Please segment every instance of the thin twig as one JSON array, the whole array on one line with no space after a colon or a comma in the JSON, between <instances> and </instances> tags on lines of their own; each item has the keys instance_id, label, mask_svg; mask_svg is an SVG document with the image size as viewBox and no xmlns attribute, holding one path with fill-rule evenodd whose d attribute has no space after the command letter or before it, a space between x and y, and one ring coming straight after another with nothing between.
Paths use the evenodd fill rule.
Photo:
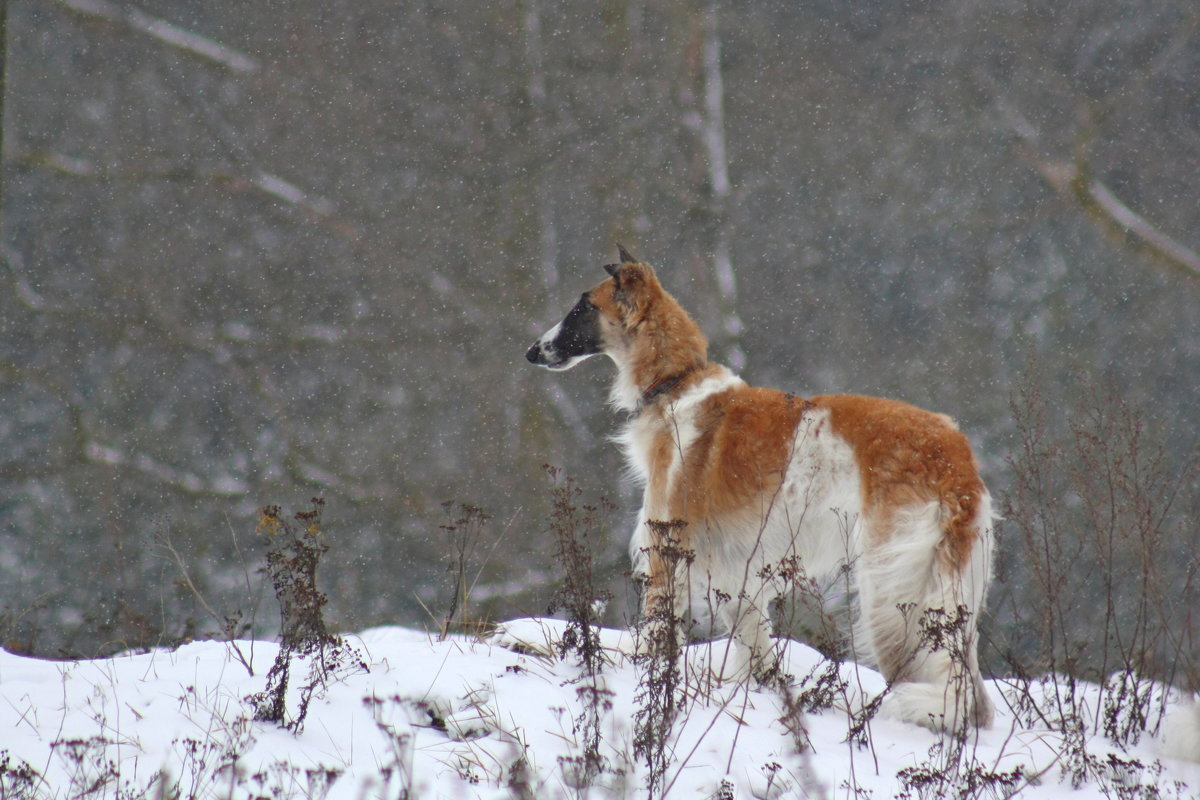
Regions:
<instances>
[{"instance_id":1,"label":"thin twig","mask_svg":"<svg viewBox=\"0 0 1200 800\"><path fill-rule=\"evenodd\" d=\"M227 620L217 613L191 578L185 562L182 556L173 544L167 531L163 528L155 537L161 549L169 555L171 560L180 572L184 581L193 595L214 621L218 623L225 634L226 643L233 651L236 657L252 678L255 674L251 663L246 657L234 637L234 633Z\"/></svg>"}]
</instances>

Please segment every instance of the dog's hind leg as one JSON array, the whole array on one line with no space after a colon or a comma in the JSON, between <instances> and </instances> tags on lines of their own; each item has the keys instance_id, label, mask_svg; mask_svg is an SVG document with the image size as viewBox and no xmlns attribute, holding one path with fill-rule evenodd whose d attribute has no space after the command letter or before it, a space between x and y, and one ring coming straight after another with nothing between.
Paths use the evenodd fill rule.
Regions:
<instances>
[{"instance_id":1,"label":"dog's hind leg","mask_svg":"<svg viewBox=\"0 0 1200 800\"><path fill-rule=\"evenodd\" d=\"M965 555L955 548L944 521L946 513L937 502L892 511L887 520L874 520L873 540L866 546L857 570L860 605L860 640L868 645L891 688L882 710L888 716L939 729L962 732L966 725L988 726L993 713L981 679L976 648L976 630L988 580L991 539L990 505L985 493L969 524L974 532Z\"/></svg>"}]
</instances>

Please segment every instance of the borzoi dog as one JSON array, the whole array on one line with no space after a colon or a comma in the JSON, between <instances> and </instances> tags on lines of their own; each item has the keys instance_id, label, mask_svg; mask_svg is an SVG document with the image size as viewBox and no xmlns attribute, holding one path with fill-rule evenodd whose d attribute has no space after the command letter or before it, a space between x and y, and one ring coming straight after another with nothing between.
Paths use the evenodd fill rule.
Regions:
<instances>
[{"instance_id":1,"label":"borzoi dog","mask_svg":"<svg viewBox=\"0 0 1200 800\"><path fill-rule=\"evenodd\" d=\"M696 323L661 285L652 268L621 249L621 263L604 267L611 276L584 294L567 316L532 345L526 359L551 370L567 370L597 353L609 356L618 368L610 401L632 415L619 439L645 494L630 547L636 571L645 577L644 619L661 619L664 604L681 618L705 598L720 597L717 616L729 628L743 664L758 677L772 674L778 659L771 637L770 604L784 592L782 563L799 564L808 579L827 580L851 564L860 608L854 647L879 667L890 686L882 707L886 715L938 728L989 724L993 714L980 677L976 648L976 625L990 577L991 504L969 445L951 418L891 400L851 395L801 397L770 389L751 387L726 368L708 360L707 341ZM665 530L689 554L688 587L660 554Z\"/></svg>"}]
</instances>

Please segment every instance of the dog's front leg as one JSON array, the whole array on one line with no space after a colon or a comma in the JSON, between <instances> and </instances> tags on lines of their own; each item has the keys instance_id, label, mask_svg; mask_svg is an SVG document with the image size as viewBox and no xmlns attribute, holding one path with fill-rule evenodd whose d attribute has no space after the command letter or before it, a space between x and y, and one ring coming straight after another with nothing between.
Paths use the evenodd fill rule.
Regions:
<instances>
[{"instance_id":1,"label":"dog's front leg","mask_svg":"<svg viewBox=\"0 0 1200 800\"><path fill-rule=\"evenodd\" d=\"M674 656L687 641L687 618L690 604L688 575L693 553L686 545L682 535L687 523L680 520L662 522L646 521L648 545L641 552L639 561L643 568L644 591L642 603L642 620L636 637L638 653L654 656Z\"/></svg>"},{"instance_id":2,"label":"dog's front leg","mask_svg":"<svg viewBox=\"0 0 1200 800\"><path fill-rule=\"evenodd\" d=\"M769 684L779 673L779 654L771 637L771 626L769 610L760 593L753 596L749 591L741 591L738 596L723 606L721 612L726 626L730 632L729 647L722 664L721 675L741 678L750 677L761 684Z\"/></svg>"},{"instance_id":3,"label":"dog's front leg","mask_svg":"<svg viewBox=\"0 0 1200 800\"><path fill-rule=\"evenodd\" d=\"M658 657L663 656L674 656L687 641L687 627L684 621L687 608L678 598L678 586L669 588L655 585L655 576L647 576L646 590L643 596L641 620L635 632L636 654Z\"/></svg>"}]
</instances>

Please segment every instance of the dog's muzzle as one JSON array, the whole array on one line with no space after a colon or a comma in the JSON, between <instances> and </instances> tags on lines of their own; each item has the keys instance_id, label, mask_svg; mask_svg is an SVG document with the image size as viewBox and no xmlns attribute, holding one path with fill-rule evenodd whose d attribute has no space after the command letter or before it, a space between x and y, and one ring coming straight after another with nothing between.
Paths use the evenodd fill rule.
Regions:
<instances>
[{"instance_id":1,"label":"dog's muzzle","mask_svg":"<svg viewBox=\"0 0 1200 800\"><path fill-rule=\"evenodd\" d=\"M582 357L562 357L555 346L553 341L547 341L544 336L533 344L526 353L526 359L532 364L554 371L562 371L570 368L583 359Z\"/></svg>"}]
</instances>

